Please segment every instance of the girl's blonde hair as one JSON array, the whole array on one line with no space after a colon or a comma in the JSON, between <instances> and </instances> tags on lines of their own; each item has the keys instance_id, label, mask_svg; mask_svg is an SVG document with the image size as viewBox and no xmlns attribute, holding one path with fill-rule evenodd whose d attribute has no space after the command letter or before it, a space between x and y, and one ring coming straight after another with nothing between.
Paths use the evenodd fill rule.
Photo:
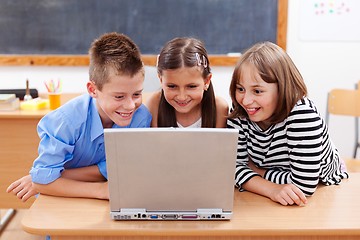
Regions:
<instances>
[{"instance_id":1,"label":"girl's blonde hair","mask_svg":"<svg viewBox=\"0 0 360 240\"><path fill-rule=\"evenodd\" d=\"M297 101L307 95L307 89L303 79L299 71L287 53L281 48L275 44L270 42L262 42L254 45L245 52L240 58L234 70L230 86L230 95L232 100L233 110L229 116L229 118L243 117L248 117L246 112L236 100L236 85L241 78L242 70L246 64L250 64L254 66L263 80L268 83L276 83L278 87L278 93L279 95L277 105L277 110L272 116L270 120L273 124L283 121L289 114L295 105Z\"/></svg>"}]
</instances>

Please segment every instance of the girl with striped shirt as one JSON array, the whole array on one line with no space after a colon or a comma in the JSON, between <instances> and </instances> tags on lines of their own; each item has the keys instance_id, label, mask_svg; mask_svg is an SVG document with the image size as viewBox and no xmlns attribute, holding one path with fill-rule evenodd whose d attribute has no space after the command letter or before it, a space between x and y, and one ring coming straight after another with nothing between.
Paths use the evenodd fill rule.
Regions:
<instances>
[{"instance_id":1,"label":"girl with striped shirt","mask_svg":"<svg viewBox=\"0 0 360 240\"><path fill-rule=\"evenodd\" d=\"M227 122L229 128L239 129L238 148L235 181L240 190L245 190L265 196L283 205L301 205L306 204L307 200L306 196L312 196L320 182L326 185L339 184L341 180L348 177L338 153L329 136L328 129L313 103L307 96L307 89L300 73L286 52L271 42L257 43L242 55L234 70L230 87L230 94L232 99L233 109Z\"/></svg>"}]
</instances>

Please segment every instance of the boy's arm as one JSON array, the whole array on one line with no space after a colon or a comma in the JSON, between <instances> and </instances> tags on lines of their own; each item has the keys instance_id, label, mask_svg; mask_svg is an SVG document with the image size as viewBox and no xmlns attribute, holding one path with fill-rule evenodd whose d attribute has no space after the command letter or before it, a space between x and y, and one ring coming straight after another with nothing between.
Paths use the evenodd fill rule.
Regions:
<instances>
[{"instance_id":1,"label":"boy's arm","mask_svg":"<svg viewBox=\"0 0 360 240\"><path fill-rule=\"evenodd\" d=\"M58 196L67 197L79 197L90 198L105 199L109 199L108 184L107 182L87 182L74 180L61 177L54 181L48 184L41 184L33 183L35 190L40 193L46 195Z\"/></svg>"},{"instance_id":2,"label":"boy's arm","mask_svg":"<svg viewBox=\"0 0 360 240\"><path fill-rule=\"evenodd\" d=\"M70 197L99 198L97 199L109 199L108 186L106 180L100 172L97 165L93 165L91 166L71 169L67 169L63 171L61 177L52 182L48 184L43 184L33 183L34 189L38 192L42 194L55 196Z\"/></svg>"},{"instance_id":3,"label":"boy's arm","mask_svg":"<svg viewBox=\"0 0 360 240\"><path fill-rule=\"evenodd\" d=\"M102 174L101 174L97 165L92 165L94 166L83 167L81 168L67 169L63 171L61 177L65 178L79 181L92 182L97 182L106 181L106 180Z\"/></svg>"},{"instance_id":4,"label":"boy's arm","mask_svg":"<svg viewBox=\"0 0 360 240\"><path fill-rule=\"evenodd\" d=\"M85 167L81 168L71 169L64 170L61 177L77 181L90 182L102 182L107 181L100 172L97 166L93 166ZM10 184L6 191L10 194L10 192L17 196L21 201L25 202L31 197L39 193L39 192L35 187L33 183L30 175L26 175ZM37 184L40 185L42 184Z\"/></svg>"}]
</instances>

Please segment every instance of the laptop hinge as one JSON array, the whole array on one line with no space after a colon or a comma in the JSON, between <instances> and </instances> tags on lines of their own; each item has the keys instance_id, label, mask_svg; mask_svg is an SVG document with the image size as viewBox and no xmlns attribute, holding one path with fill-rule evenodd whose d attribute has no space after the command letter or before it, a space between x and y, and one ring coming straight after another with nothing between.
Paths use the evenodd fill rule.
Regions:
<instances>
[{"instance_id":1,"label":"laptop hinge","mask_svg":"<svg viewBox=\"0 0 360 240\"><path fill-rule=\"evenodd\" d=\"M197 213L203 213L201 214L208 213L217 213L221 214L223 212L222 209L213 209L211 208L207 209L203 208L205 209L197 209Z\"/></svg>"},{"instance_id":2,"label":"laptop hinge","mask_svg":"<svg viewBox=\"0 0 360 240\"><path fill-rule=\"evenodd\" d=\"M126 214L145 213L146 211L146 209L136 208L124 208L120 209L120 212Z\"/></svg>"}]
</instances>

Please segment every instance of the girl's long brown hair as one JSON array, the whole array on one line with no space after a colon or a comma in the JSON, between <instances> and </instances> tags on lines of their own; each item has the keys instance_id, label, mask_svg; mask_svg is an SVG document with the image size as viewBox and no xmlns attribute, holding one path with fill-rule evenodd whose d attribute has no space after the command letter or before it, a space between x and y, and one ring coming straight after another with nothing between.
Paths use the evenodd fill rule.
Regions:
<instances>
[{"instance_id":1,"label":"girl's long brown hair","mask_svg":"<svg viewBox=\"0 0 360 240\"><path fill-rule=\"evenodd\" d=\"M273 124L283 121L288 116L295 105L300 99L307 95L307 89L303 79L299 71L289 56L285 51L275 44L270 42L262 42L254 45L245 52L241 57L234 70L230 86L230 95L232 100L233 110L229 116L229 118L248 117L246 112L236 100L236 92L237 90L236 85L239 81L241 79L242 69L246 64L250 64L254 66L263 80L268 83L276 83L278 86L278 91L279 95L277 105L277 110L270 119Z\"/></svg>"},{"instance_id":2,"label":"girl's long brown hair","mask_svg":"<svg viewBox=\"0 0 360 240\"><path fill-rule=\"evenodd\" d=\"M184 67L193 67L198 66L200 67L202 71L202 75L205 80L211 72L207 52L203 44L200 40L193 38L175 38L167 43L162 49L158 58L157 69L159 76L161 76L164 70L172 70ZM214 90L210 81L208 90L204 92L201 104L202 127L207 127L212 128L216 126L216 107ZM158 127L178 127L176 119L175 110L165 99L163 90L162 89L158 113ZM199 66L199 58L202 65Z\"/></svg>"}]
</instances>

